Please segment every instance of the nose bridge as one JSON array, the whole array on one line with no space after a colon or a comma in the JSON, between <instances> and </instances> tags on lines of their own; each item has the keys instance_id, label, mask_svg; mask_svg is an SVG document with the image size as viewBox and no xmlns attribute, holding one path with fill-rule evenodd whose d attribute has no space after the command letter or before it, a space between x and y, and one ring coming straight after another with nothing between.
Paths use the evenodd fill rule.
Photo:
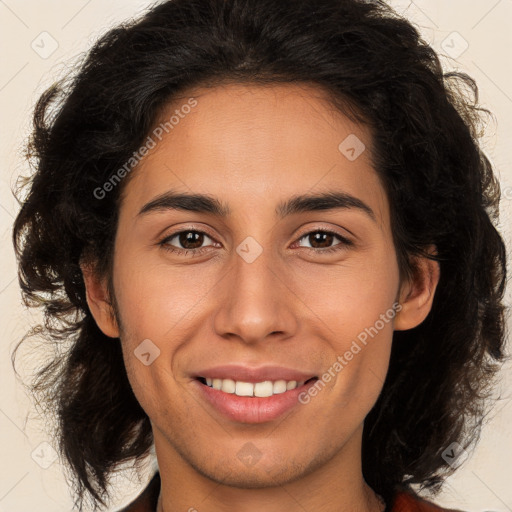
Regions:
<instances>
[{"instance_id":1,"label":"nose bridge","mask_svg":"<svg viewBox=\"0 0 512 512\"><path fill-rule=\"evenodd\" d=\"M284 336L289 336L295 328L295 318L291 309L293 307L286 287L283 283L284 276L279 276L280 261L272 247L263 247L254 237L247 237L236 248L228 274L222 281L226 287L226 292L221 294L223 298L216 313L214 323L217 334L224 336L229 335L238 337L247 342L255 342L265 339L268 334L277 332Z\"/></svg>"}]
</instances>

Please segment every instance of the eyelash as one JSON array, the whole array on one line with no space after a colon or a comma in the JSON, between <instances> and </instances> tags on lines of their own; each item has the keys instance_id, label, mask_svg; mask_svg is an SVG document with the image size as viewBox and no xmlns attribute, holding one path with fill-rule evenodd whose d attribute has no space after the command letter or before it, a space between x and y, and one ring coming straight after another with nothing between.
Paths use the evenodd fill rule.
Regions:
<instances>
[{"instance_id":1,"label":"eyelash","mask_svg":"<svg viewBox=\"0 0 512 512\"><path fill-rule=\"evenodd\" d=\"M197 233L205 235L215 242L217 241L206 232L194 229L186 229L173 233L157 243L164 250L173 253L186 256L189 252L194 253L192 257L201 255L210 248L205 247L194 249L182 249L169 245L170 240L183 233ZM320 249L304 247L304 249L308 249L316 253L333 253L343 249L347 246L352 246L353 242L335 232L323 229L315 229L302 235L297 241L316 233L324 233L332 235L339 239L340 243L326 249Z\"/></svg>"}]
</instances>

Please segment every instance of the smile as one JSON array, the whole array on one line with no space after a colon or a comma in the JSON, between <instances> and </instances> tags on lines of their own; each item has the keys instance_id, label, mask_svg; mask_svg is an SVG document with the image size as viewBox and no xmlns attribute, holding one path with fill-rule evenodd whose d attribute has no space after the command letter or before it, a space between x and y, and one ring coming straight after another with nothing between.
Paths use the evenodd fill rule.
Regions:
<instances>
[{"instance_id":1,"label":"smile","mask_svg":"<svg viewBox=\"0 0 512 512\"><path fill-rule=\"evenodd\" d=\"M199 377L192 381L198 395L214 412L231 421L239 423L262 423L274 420L301 404L299 400L299 395L306 392L319 378L313 377L306 381L301 382L280 380L251 383L229 379L211 379L211 383L207 382L206 378Z\"/></svg>"},{"instance_id":2,"label":"smile","mask_svg":"<svg viewBox=\"0 0 512 512\"><path fill-rule=\"evenodd\" d=\"M287 381L285 380L277 380L273 382L269 380L253 383L250 382L236 381L232 379L206 378L200 377L199 380L204 384L214 389L230 394L234 394L238 396L251 397L267 397L282 393L302 387L306 383L318 378L314 377L306 381L302 381L298 382L294 380Z\"/></svg>"}]
</instances>

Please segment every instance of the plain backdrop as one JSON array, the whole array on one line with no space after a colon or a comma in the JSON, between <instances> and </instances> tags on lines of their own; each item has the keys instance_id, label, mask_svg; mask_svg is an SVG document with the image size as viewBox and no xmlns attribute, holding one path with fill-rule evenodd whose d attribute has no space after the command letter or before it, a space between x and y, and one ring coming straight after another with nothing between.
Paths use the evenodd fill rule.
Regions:
<instances>
[{"instance_id":1,"label":"plain backdrop","mask_svg":"<svg viewBox=\"0 0 512 512\"><path fill-rule=\"evenodd\" d=\"M10 355L15 344L40 317L22 308L11 241L12 223L17 211L17 204L11 192L17 176L29 172L21 151L30 127L30 114L36 100L46 87L63 74L98 37L115 24L143 12L151 3L141 0L112 0L108 2L97 0L0 0L0 36L2 60L0 70L0 105L1 121L0 148L0 319L1 330L0 359L0 512L59 512L72 510L72 502L61 464L55 456L50 437L44 428L48 421L38 415L12 370ZM501 227L510 255L512 207L512 0L399 0L390 3L417 25L423 36L442 56L443 68L463 70L475 78L479 86L481 103L495 114L495 122L489 122L483 141L485 150L498 172L502 185ZM512 511L512 367L508 363L503 369L498 390L501 396L484 427L479 445L456 474L447 481L443 491L435 499L440 505L472 511ZM149 461L141 482L128 472L116 479L114 510L131 501L145 485L153 463ZM29 358L34 368L45 359L36 351L25 351L22 356ZM511 303L510 285L507 291L507 305Z\"/></svg>"}]
</instances>

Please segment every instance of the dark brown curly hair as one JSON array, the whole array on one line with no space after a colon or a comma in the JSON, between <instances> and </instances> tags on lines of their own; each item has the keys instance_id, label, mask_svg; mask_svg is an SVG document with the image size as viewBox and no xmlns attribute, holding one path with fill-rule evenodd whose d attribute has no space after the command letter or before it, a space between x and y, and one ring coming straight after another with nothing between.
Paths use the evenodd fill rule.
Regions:
<instances>
[{"instance_id":1,"label":"dark brown curly hair","mask_svg":"<svg viewBox=\"0 0 512 512\"><path fill-rule=\"evenodd\" d=\"M34 125L27 152L34 171L15 192L27 191L14 224L13 235L24 304L44 310L44 324L31 330L18 345L32 337L42 338L49 360L29 386L41 405L55 412L59 424L55 439L70 468L79 509L85 498L104 506L110 476L123 462L144 460L153 442L150 420L135 398L124 367L120 343L107 338L97 326L88 308L80 262L85 257L94 263L99 275L112 277L112 260L121 194L129 178L100 200L95 193L142 145L164 106L189 88L224 83L309 83L329 93L333 106L373 130L373 164L388 194L395 248L402 273L414 273L414 256L425 255L427 246L435 245L441 273L432 309L426 320L414 329L394 333L390 367L381 395L365 421L363 440L363 472L367 483L387 501L398 490L416 484L436 492L452 469L443 459L442 451L454 441L467 448L477 440L494 376L504 358L504 287L506 279L505 246L496 228L500 190L490 162L478 145L482 118L487 112L478 106L477 88L472 78L462 73L443 73L438 57L413 26L380 0L171 0L152 7L142 18L117 26L99 39L71 76L51 86L35 106Z\"/></svg>"}]
</instances>

